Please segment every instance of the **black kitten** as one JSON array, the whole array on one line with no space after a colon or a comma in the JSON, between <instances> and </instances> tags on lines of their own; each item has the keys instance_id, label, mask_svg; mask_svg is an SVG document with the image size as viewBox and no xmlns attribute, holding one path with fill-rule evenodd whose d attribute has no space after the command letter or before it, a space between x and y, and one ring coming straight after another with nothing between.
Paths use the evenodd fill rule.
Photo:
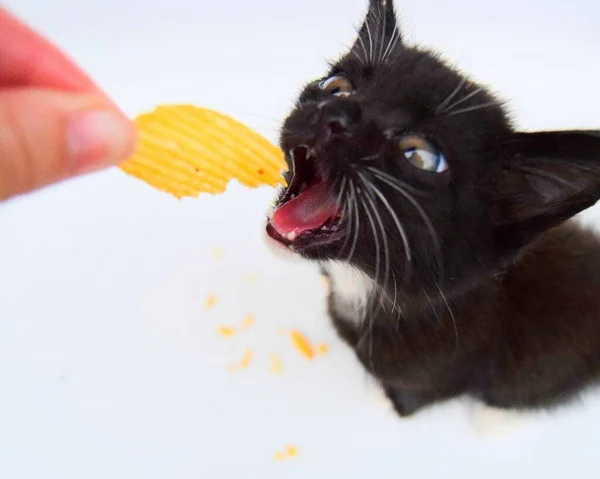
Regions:
<instances>
[{"instance_id":1,"label":"black kitten","mask_svg":"<svg viewBox=\"0 0 600 479\"><path fill-rule=\"evenodd\" d=\"M350 52L333 65L325 77L306 86L282 130L281 143L292 172L266 227L270 239L321 265L331 279L330 313L338 331L384 388L401 416L434 402L465 393L500 408L545 408L563 404L600 378L600 240L567 220L600 199L600 131L515 133L499 100L428 52L403 44L391 0L371 0L367 17Z\"/></svg>"}]
</instances>

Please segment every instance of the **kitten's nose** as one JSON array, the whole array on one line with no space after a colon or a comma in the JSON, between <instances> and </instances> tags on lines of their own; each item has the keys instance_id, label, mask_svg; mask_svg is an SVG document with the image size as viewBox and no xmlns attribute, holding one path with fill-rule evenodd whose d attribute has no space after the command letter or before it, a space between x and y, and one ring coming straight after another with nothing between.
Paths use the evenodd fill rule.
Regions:
<instances>
[{"instance_id":1,"label":"kitten's nose","mask_svg":"<svg viewBox=\"0 0 600 479\"><path fill-rule=\"evenodd\" d=\"M324 129L326 134L330 138L346 138L352 135L354 131L361 121L361 114L360 107L354 102L346 100L329 100L319 104L319 110L321 111L320 122Z\"/></svg>"}]
</instances>

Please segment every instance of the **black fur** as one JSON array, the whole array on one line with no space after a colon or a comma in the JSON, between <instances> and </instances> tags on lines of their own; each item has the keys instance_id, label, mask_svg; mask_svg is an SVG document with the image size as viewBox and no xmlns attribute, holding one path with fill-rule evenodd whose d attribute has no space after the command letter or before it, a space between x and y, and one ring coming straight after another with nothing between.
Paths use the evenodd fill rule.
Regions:
<instances>
[{"instance_id":1,"label":"black fur","mask_svg":"<svg viewBox=\"0 0 600 479\"><path fill-rule=\"evenodd\" d=\"M401 416L408 415L428 404L465 393L500 408L546 408L563 404L600 378L600 242L596 236L568 220L600 199L600 132L588 131L523 133L514 130L499 100L428 51L405 45L400 37L391 0L372 0L357 42L322 79L307 86L284 125L280 144L286 152L303 143L314 146L327 183L345 208L345 236L328 244L301 248L300 255L319 262L342 258L374 279L379 287L360 326L337 313L330 297L331 315L340 335L354 350L366 368L379 380ZM409 133L424 137L443 151L450 170L438 174L414 168L397 147L396 138ZM319 88L319 81L340 73L349 77L355 92L348 98L338 98ZM411 254L410 261L398 226L375 189L388 201L405 231ZM335 135L331 125L340 123L345 134ZM355 203L347 185L355 185ZM354 237L358 242L348 258Z\"/></svg>"}]
</instances>

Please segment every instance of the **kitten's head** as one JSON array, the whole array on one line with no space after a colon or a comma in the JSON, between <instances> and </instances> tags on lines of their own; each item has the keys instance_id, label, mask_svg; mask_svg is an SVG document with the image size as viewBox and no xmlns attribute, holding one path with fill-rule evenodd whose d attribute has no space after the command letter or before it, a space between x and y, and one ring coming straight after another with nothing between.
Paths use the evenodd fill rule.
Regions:
<instances>
[{"instance_id":1,"label":"kitten's head","mask_svg":"<svg viewBox=\"0 0 600 479\"><path fill-rule=\"evenodd\" d=\"M595 203L600 196L600 135L596 132L517 133L512 128L502 105L492 94L440 60L435 54L404 45L391 0L371 0L367 16L354 46L323 77L307 85L282 128L281 144L290 166L287 190L281 193L266 227L269 238L310 260L340 260L350 263L386 286L393 280L407 288L429 288L451 280L454 284L471 281L479 273L496 269L543 232Z\"/></svg>"}]
</instances>

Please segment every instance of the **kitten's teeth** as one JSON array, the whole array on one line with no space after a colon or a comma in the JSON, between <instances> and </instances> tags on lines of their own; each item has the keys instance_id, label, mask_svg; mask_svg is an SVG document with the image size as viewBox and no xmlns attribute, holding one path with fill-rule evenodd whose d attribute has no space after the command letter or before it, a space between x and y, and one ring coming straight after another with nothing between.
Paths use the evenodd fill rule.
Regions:
<instances>
[{"instance_id":1,"label":"kitten's teeth","mask_svg":"<svg viewBox=\"0 0 600 479\"><path fill-rule=\"evenodd\" d=\"M313 158L317 156L316 154L316 150L313 148L312 148L308 150L307 154L307 158Z\"/></svg>"},{"instance_id":2,"label":"kitten's teeth","mask_svg":"<svg viewBox=\"0 0 600 479\"><path fill-rule=\"evenodd\" d=\"M294 241L297 237L297 233L293 231L289 233L288 234L286 237L289 241Z\"/></svg>"},{"instance_id":3,"label":"kitten's teeth","mask_svg":"<svg viewBox=\"0 0 600 479\"><path fill-rule=\"evenodd\" d=\"M296 194L292 194L290 198L290 200L292 200L296 198Z\"/></svg>"},{"instance_id":4,"label":"kitten's teeth","mask_svg":"<svg viewBox=\"0 0 600 479\"><path fill-rule=\"evenodd\" d=\"M288 245L288 249L293 252L297 250L296 249L293 245Z\"/></svg>"},{"instance_id":5,"label":"kitten's teeth","mask_svg":"<svg viewBox=\"0 0 600 479\"><path fill-rule=\"evenodd\" d=\"M320 229L323 231L329 231L329 227L325 225L326 226L324 226Z\"/></svg>"}]
</instances>

